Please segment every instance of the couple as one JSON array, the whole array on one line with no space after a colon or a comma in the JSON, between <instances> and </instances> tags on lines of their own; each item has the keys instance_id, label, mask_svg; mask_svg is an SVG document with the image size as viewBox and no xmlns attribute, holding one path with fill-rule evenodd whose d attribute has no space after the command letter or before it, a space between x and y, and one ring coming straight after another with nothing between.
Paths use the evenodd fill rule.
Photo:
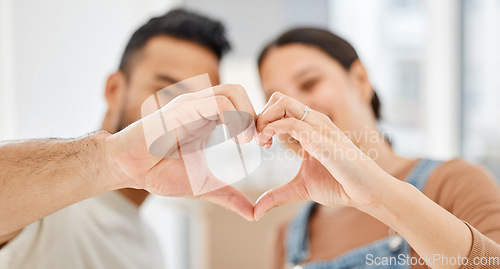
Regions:
<instances>
[{"instance_id":1,"label":"couple","mask_svg":"<svg viewBox=\"0 0 500 269\"><path fill-rule=\"evenodd\" d=\"M75 139L46 139L4 144L0 148L0 268L130 268L161 268L163 264L156 239L140 220L137 210L149 193L167 196L201 199L218 204L250 220L258 219L274 207L296 200L312 200L280 229L276 242L274 268L427 268L422 261L432 268L500 268L498 264L475 265L476 258L498 258L500 254L500 191L490 175L481 168L457 159L442 162L425 159L406 159L395 154L390 145L377 131L376 124L380 116L380 103L371 86L365 69L351 45L336 35L320 29L295 29L284 33L262 50L258 63L262 87L269 101L261 114L256 115L244 89L236 85L223 85L179 96L150 116L140 119L142 102L166 86L208 72L212 85L219 85L219 60L230 47L220 23L185 10L173 10L163 16L152 19L134 33L125 50L118 71L110 75L106 83L105 93L108 109L102 125L103 131ZM299 172L290 182L267 192L253 205L243 193L229 185L194 196L182 158L158 158L149 153L142 126L156 116L161 116L169 124L178 124L182 119L194 117L203 120L197 129L176 132L176 143L167 144L169 152L204 138L218 124L225 123L224 111L240 111L251 115L257 129L243 134L241 143L255 139L261 147L270 147L274 134L304 158ZM204 186L216 186L221 183L209 173L201 159L190 158L198 167ZM378 265L390 257L406 258L390 265ZM469 263L464 265L448 261L466 256ZM430 259L438 253L442 259ZM348 138L346 133L357 134ZM410 262L420 258L417 264Z\"/></svg>"}]
</instances>

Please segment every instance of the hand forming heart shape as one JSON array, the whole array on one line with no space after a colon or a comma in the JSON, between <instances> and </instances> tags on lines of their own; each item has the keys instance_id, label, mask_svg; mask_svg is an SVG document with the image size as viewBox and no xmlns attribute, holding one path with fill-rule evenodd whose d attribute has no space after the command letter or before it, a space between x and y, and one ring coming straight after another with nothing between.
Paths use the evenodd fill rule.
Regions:
<instances>
[{"instance_id":1,"label":"hand forming heart shape","mask_svg":"<svg viewBox=\"0 0 500 269\"><path fill-rule=\"evenodd\" d=\"M261 114L257 117L250 101L244 89L237 85L223 85L212 88L178 96L161 109L108 138L108 152L119 172L116 177L122 179L125 186L144 189L154 194L207 200L233 211L250 220L258 219L274 207L294 200L312 200L328 206L336 206L343 205L361 207L374 203L377 199L375 180L365 180L384 173L374 162L360 151L331 121L327 116L315 111L306 112L305 105L280 93L276 93L272 96ZM207 167L203 150L206 138L217 124L226 124L229 128L230 136L238 143L246 143L255 138L260 146L269 147L275 134L288 134L299 142L303 149L303 161L297 176L288 183L264 193L254 206L242 192L216 178ZM352 151L349 159L344 156L345 151ZM318 142L310 138L319 137ZM149 138L152 133L154 139Z\"/></svg>"}]
</instances>

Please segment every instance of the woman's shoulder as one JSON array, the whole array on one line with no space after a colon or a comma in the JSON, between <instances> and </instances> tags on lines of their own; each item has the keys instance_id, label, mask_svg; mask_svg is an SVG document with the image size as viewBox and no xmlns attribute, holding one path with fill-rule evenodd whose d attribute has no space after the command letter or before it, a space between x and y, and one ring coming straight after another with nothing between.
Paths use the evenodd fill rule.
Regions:
<instances>
[{"instance_id":1,"label":"woman's shoulder","mask_svg":"<svg viewBox=\"0 0 500 269\"><path fill-rule=\"evenodd\" d=\"M457 169L462 171L475 170L485 170L481 165L469 162L461 158L454 158L452 159L446 160L442 162L442 163L439 167L439 169L443 169L450 168Z\"/></svg>"},{"instance_id":2,"label":"woman's shoulder","mask_svg":"<svg viewBox=\"0 0 500 269\"><path fill-rule=\"evenodd\" d=\"M498 183L491 173L486 169L480 165L474 164L466 161L460 158L455 158L441 163L430 175L423 191L427 196L448 210L452 210L458 201L471 201L479 199L483 196L490 194L499 194Z\"/></svg>"},{"instance_id":3,"label":"woman's shoulder","mask_svg":"<svg viewBox=\"0 0 500 269\"><path fill-rule=\"evenodd\" d=\"M476 182L487 181L491 182L496 183L496 181L491 173L487 169L480 165L471 163L464 160L460 158L454 158L441 163L429 177L429 184L433 182L443 184L449 183L454 185L461 184L468 184Z\"/></svg>"}]
</instances>

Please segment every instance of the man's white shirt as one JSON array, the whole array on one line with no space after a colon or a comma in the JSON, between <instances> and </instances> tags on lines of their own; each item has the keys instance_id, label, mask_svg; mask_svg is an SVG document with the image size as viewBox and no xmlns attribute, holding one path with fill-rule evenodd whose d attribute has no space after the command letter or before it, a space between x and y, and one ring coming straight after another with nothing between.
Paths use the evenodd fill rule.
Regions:
<instances>
[{"instance_id":1,"label":"man's white shirt","mask_svg":"<svg viewBox=\"0 0 500 269\"><path fill-rule=\"evenodd\" d=\"M74 204L25 227L21 233L0 249L0 269L6 268L10 269L25 268L49 269L70 268L75 269L92 268L151 269L163 268L163 262L160 247L152 231L140 217L139 208L116 190Z\"/></svg>"}]
</instances>

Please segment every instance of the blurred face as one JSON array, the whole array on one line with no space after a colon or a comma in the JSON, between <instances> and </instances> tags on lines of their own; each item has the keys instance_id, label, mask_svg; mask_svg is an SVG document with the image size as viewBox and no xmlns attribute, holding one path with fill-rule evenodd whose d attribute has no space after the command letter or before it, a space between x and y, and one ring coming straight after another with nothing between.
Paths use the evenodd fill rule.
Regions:
<instances>
[{"instance_id":1,"label":"blurred face","mask_svg":"<svg viewBox=\"0 0 500 269\"><path fill-rule=\"evenodd\" d=\"M216 54L207 48L192 42L183 40L168 36L164 35L151 38L138 54L138 57L134 60L128 80L119 71L109 77L106 92L106 97L108 104L108 111L103 128L113 132L121 129L141 118L141 107L143 102L150 96L163 88L175 83L201 74L208 73L213 86L219 84L219 75L218 70L219 62Z\"/></svg>"},{"instance_id":2,"label":"blurred face","mask_svg":"<svg viewBox=\"0 0 500 269\"><path fill-rule=\"evenodd\" d=\"M370 106L371 97L373 93L365 71L361 63L357 60L348 71L334 59L319 49L305 44L294 43L270 49L262 61L260 69L261 82L267 98L275 91L279 91L294 98L316 110L330 117L335 124L343 131L357 131L367 125L374 125L375 121Z\"/></svg>"}]
</instances>

